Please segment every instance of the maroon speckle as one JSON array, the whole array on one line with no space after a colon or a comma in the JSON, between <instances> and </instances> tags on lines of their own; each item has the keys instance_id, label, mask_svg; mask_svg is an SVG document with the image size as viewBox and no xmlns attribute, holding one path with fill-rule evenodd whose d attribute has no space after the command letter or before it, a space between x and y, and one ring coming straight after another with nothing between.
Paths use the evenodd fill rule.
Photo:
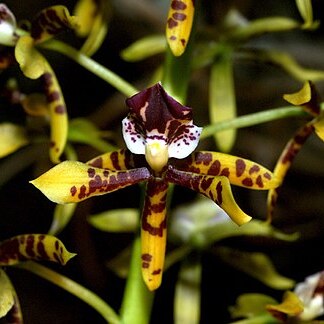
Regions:
<instances>
[{"instance_id":1,"label":"maroon speckle","mask_svg":"<svg viewBox=\"0 0 324 324\"><path fill-rule=\"evenodd\" d=\"M219 160L215 160L212 164L208 170L208 175L218 175L220 171L221 165L220 161Z\"/></svg>"},{"instance_id":2,"label":"maroon speckle","mask_svg":"<svg viewBox=\"0 0 324 324\"><path fill-rule=\"evenodd\" d=\"M178 26L178 22L172 18L169 18L167 22L167 25L169 29L171 29L177 26Z\"/></svg>"},{"instance_id":3,"label":"maroon speckle","mask_svg":"<svg viewBox=\"0 0 324 324\"><path fill-rule=\"evenodd\" d=\"M260 171L260 167L257 165L255 164L250 168L249 172L250 176L252 173L256 173Z\"/></svg>"},{"instance_id":4,"label":"maroon speckle","mask_svg":"<svg viewBox=\"0 0 324 324\"><path fill-rule=\"evenodd\" d=\"M241 159L237 159L236 162L236 176L239 177L244 173L246 167L246 163Z\"/></svg>"},{"instance_id":5,"label":"maroon speckle","mask_svg":"<svg viewBox=\"0 0 324 324\"><path fill-rule=\"evenodd\" d=\"M146 269L144 268L149 268L149 263L145 262L142 262L142 268L143 268Z\"/></svg>"},{"instance_id":6,"label":"maroon speckle","mask_svg":"<svg viewBox=\"0 0 324 324\"><path fill-rule=\"evenodd\" d=\"M77 194L77 190L76 186L72 186L70 189L70 192L72 196L75 196L76 192Z\"/></svg>"},{"instance_id":7,"label":"maroon speckle","mask_svg":"<svg viewBox=\"0 0 324 324\"><path fill-rule=\"evenodd\" d=\"M256 184L261 188L265 187L264 186L261 175L259 175L256 180Z\"/></svg>"},{"instance_id":8,"label":"maroon speckle","mask_svg":"<svg viewBox=\"0 0 324 324\"><path fill-rule=\"evenodd\" d=\"M87 171L88 173L88 177L93 178L95 175L95 170L93 168L89 168Z\"/></svg>"},{"instance_id":9,"label":"maroon speckle","mask_svg":"<svg viewBox=\"0 0 324 324\"><path fill-rule=\"evenodd\" d=\"M150 274L155 275L159 275L160 274L162 270L161 269L157 269L155 270Z\"/></svg>"},{"instance_id":10,"label":"maroon speckle","mask_svg":"<svg viewBox=\"0 0 324 324\"><path fill-rule=\"evenodd\" d=\"M182 38L180 41L183 47L185 47L186 43L186 40ZM192 137L191 137L190 139L196 139Z\"/></svg>"},{"instance_id":11,"label":"maroon speckle","mask_svg":"<svg viewBox=\"0 0 324 324\"><path fill-rule=\"evenodd\" d=\"M65 114L66 110L64 105L57 105L54 109L55 113L60 114Z\"/></svg>"},{"instance_id":12,"label":"maroon speckle","mask_svg":"<svg viewBox=\"0 0 324 324\"><path fill-rule=\"evenodd\" d=\"M230 173L229 168L225 168L221 171L220 175L222 176L229 177Z\"/></svg>"},{"instance_id":13,"label":"maroon speckle","mask_svg":"<svg viewBox=\"0 0 324 324\"><path fill-rule=\"evenodd\" d=\"M242 180L242 184L245 186L249 187L253 186L253 182L251 178L246 178Z\"/></svg>"},{"instance_id":14,"label":"maroon speckle","mask_svg":"<svg viewBox=\"0 0 324 324\"><path fill-rule=\"evenodd\" d=\"M150 262L152 261L152 255L148 253L143 253L145 254L142 254L141 258L143 261Z\"/></svg>"},{"instance_id":15,"label":"maroon speckle","mask_svg":"<svg viewBox=\"0 0 324 324\"><path fill-rule=\"evenodd\" d=\"M262 175L266 178L266 179L271 180L271 175L267 172Z\"/></svg>"},{"instance_id":16,"label":"maroon speckle","mask_svg":"<svg viewBox=\"0 0 324 324\"><path fill-rule=\"evenodd\" d=\"M57 100L59 100L60 96L60 93L57 91L52 91L54 92L50 92L47 96L47 99L49 103L53 102Z\"/></svg>"},{"instance_id":17,"label":"maroon speckle","mask_svg":"<svg viewBox=\"0 0 324 324\"><path fill-rule=\"evenodd\" d=\"M178 38L177 37L173 35L170 37L168 38L172 41L174 41ZM180 146L180 144L177 145Z\"/></svg>"},{"instance_id":18,"label":"maroon speckle","mask_svg":"<svg viewBox=\"0 0 324 324\"><path fill-rule=\"evenodd\" d=\"M102 168L103 162L103 161L102 157L99 157L97 158L90 163L89 163L90 165L98 168Z\"/></svg>"},{"instance_id":19,"label":"maroon speckle","mask_svg":"<svg viewBox=\"0 0 324 324\"><path fill-rule=\"evenodd\" d=\"M78 196L79 199L84 199L86 196L86 191L87 187L84 185L83 184L80 188L80 192Z\"/></svg>"},{"instance_id":20,"label":"maroon speckle","mask_svg":"<svg viewBox=\"0 0 324 324\"><path fill-rule=\"evenodd\" d=\"M55 242L55 249L58 250L59 250L59 242L57 239Z\"/></svg>"},{"instance_id":21,"label":"maroon speckle","mask_svg":"<svg viewBox=\"0 0 324 324\"><path fill-rule=\"evenodd\" d=\"M186 20L187 16L188 15L184 15L186 14L176 12L176 14L175 12L172 16L172 18L177 21L182 21Z\"/></svg>"},{"instance_id":22,"label":"maroon speckle","mask_svg":"<svg viewBox=\"0 0 324 324\"><path fill-rule=\"evenodd\" d=\"M223 201L222 194L222 185L221 181L219 181L216 187L217 197L217 202L220 206L221 205Z\"/></svg>"},{"instance_id":23,"label":"maroon speckle","mask_svg":"<svg viewBox=\"0 0 324 324\"><path fill-rule=\"evenodd\" d=\"M121 168L119 164L119 156L118 151L114 151L116 152L112 152L110 156L110 158L114 168L117 170L120 170Z\"/></svg>"},{"instance_id":24,"label":"maroon speckle","mask_svg":"<svg viewBox=\"0 0 324 324\"><path fill-rule=\"evenodd\" d=\"M177 0L173 0L171 4L171 8L175 10L184 10L188 7L187 6L183 1Z\"/></svg>"},{"instance_id":25,"label":"maroon speckle","mask_svg":"<svg viewBox=\"0 0 324 324\"><path fill-rule=\"evenodd\" d=\"M26 246L25 250L27 255L32 258L35 257L35 252L33 251L34 243L35 239L33 235L28 235L26 241Z\"/></svg>"},{"instance_id":26,"label":"maroon speckle","mask_svg":"<svg viewBox=\"0 0 324 324\"><path fill-rule=\"evenodd\" d=\"M201 185L201 189L204 191L206 191L210 186L213 180L213 178L211 177L206 177L202 180Z\"/></svg>"}]
</instances>

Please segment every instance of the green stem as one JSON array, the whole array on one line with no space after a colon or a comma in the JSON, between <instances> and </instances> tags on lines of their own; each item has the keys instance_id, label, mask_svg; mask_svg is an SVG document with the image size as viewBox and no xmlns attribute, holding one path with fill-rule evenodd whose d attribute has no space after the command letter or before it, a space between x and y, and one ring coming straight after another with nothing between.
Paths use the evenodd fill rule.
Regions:
<instances>
[{"instance_id":1,"label":"green stem","mask_svg":"<svg viewBox=\"0 0 324 324\"><path fill-rule=\"evenodd\" d=\"M129 273L125 290L121 310L121 322L125 324L145 324L150 322L150 318L154 295L154 293L149 291L145 285L142 277L141 266L141 245L140 236L138 235L135 239L133 244L133 248L130 266Z\"/></svg>"},{"instance_id":2,"label":"green stem","mask_svg":"<svg viewBox=\"0 0 324 324\"><path fill-rule=\"evenodd\" d=\"M200 138L203 139L212 135L217 132L227 129L248 127L251 126L279 119L293 117L305 117L310 116L300 107L283 107L255 113L239 117L207 126L204 128Z\"/></svg>"},{"instance_id":3,"label":"green stem","mask_svg":"<svg viewBox=\"0 0 324 324\"><path fill-rule=\"evenodd\" d=\"M18 267L27 270L49 281L65 290L74 295L92 307L109 323L115 324L120 323L119 317L111 307L103 300L99 296L72 280L44 266L32 261L21 263L16 266Z\"/></svg>"},{"instance_id":4,"label":"green stem","mask_svg":"<svg viewBox=\"0 0 324 324\"><path fill-rule=\"evenodd\" d=\"M57 40L52 39L40 45L40 46L47 49L56 51L64 55L65 55L96 75L104 80L126 96L129 97L133 95L139 91L126 81L119 76L102 65L98 63L89 57L67 44Z\"/></svg>"}]
</instances>

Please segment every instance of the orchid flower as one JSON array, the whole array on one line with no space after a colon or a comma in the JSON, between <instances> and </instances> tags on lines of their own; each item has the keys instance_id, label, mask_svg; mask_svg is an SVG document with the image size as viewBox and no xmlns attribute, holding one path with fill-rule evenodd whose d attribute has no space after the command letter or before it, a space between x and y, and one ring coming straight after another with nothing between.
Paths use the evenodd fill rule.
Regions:
<instances>
[{"instance_id":1,"label":"orchid flower","mask_svg":"<svg viewBox=\"0 0 324 324\"><path fill-rule=\"evenodd\" d=\"M279 182L268 169L254 162L234 156L216 152L202 151L193 153L198 144L200 135L202 129L193 124L192 109L183 105L168 95L159 82L153 86L138 93L126 100L129 111L128 116L122 121L123 133L127 149L122 149L104 154L85 163L73 161L64 161L31 182L36 187L52 201L61 204L78 202L93 196L102 195L142 182L146 182L146 195L142 214L141 227L142 251L142 270L144 281L149 289L153 290L159 287L161 283L166 245L166 230L167 226L166 217L167 196L169 185L174 184L186 187L204 195L212 200L222 208L236 224L242 225L252 218L240 209L233 197L230 184L236 185L251 189L264 190L277 187Z\"/></svg>"},{"instance_id":2,"label":"orchid flower","mask_svg":"<svg viewBox=\"0 0 324 324\"><path fill-rule=\"evenodd\" d=\"M302 89L295 93L284 95L284 99L295 106L300 106L314 118L312 119L298 129L294 135L288 142L282 152L278 160L274 170L275 176L279 178L282 183L296 156L299 152L304 144L311 134L316 133L324 142L324 113L321 109L318 95L314 85L310 81L306 81L303 86ZM278 197L278 191L275 187L269 190L267 201L268 209L267 221L271 222Z\"/></svg>"},{"instance_id":3,"label":"orchid flower","mask_svg":"<svg viewBox=\"0 0 324 324\"><path fill-rule=\"evenodd\" d=\"M37 50L37 46L64 30L70 28L72 29L77 27L76 17L71 16L65 6L55 6L44 9L38 14L32 22L30 32L18 28L15 17L5 4L0 4L0 44L12 47L12 52L9 48L0 54L1 67L5 67L14 62L13 55L19 64L22 71L26 76L32 79L42 78L44 86L44 90L49 107L51 126L50 155L51 160L55 163L59 163L59 158L64 149L66 141L68 128L68 120L65 103L62 92L55 74L50 65L43 55Z\"/></svg>"}]
</instances>

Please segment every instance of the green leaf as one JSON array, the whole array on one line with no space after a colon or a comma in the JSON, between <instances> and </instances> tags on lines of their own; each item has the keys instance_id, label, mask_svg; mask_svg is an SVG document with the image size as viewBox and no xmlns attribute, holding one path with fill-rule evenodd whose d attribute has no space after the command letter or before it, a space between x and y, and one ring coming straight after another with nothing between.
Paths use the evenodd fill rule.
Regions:
<instances>
[{"instance_id":1,"label":"green leaf","mask_svg":"<svg viewBox=\"0 0 324 324\"><path fill-rule=\"evenodd\" d=\"M89 223L96 228L102 231L111 232L134 232L138 228L139 224L139 213L137 209L127 208L129 209L119 209L108 211L95 215L91 215L88 219Z\"/></svg>"},{"instance_id":2,"label":"green leaf","mask_svg":"<svg viewBox=\"0 0 324 324\"><path fill-rule=\"evenodd\" d=\"M226 48L215 60L211 68L211 74L209 88L209 111L210 119L212 124L232 119L236 117L236 105L233 75L232 50ZM215 134L214 137L217 145L222 152L229 152L232 148L235 142L237 129L229 129Z\"/></svg>"},{"instance_id":3,"label":"green leaf","mask_svg":"<svg viewBox=\"0 0 324 324\"><path fill-rule=\"evenodd\" d=\"M125 49L121 53L121 57L125 60L129 62L136 62L147 58L157 54L163 53L166 49L167 44L164 35L154 35L148 36L138 40Z\"/></svg>"},{"instance_id":4,"label":"green leaf","mask_svg":"<svg viewBox=\"0 0 324 324\"><path fill-rule=\"evenodd\" d=\"M296 29L302 25L300 23L290 18L277 16L279 17L267 17L259 19L252 21L246 26L241 26L229 32L226 36L227 40L231 42L245 42L253 38L258 37L264 34L278 32L288 31Z\"/></svg>"},{"instance_id":5,"label":"green leaf","mask_svg":"<svg viewBox=\"0 0 324 324\"><path fill-rule=\"evenodd\" d=\"M6 274L1 268L0 271L0 318L1 318L7 315L7 314L13 306L15 302L15 296L16 294L13 286L10 280Z\"/></svg>"},{"instance_id":6,"label":"green leaf","mask_svg":"<svg viewBox=\"0 0 324 324\"><path fill-rule=\"evenodd\" d=\"M292 279L285 277L279 274L276 270L272 262L268 256L262 253L254 252L246 252L233 249L225 247L217 248L217 255L226 263L258 280L264 284L272 288L277 289L284 290L289 289L293 287L295 283Z\"/></svg>"}]
</instances>

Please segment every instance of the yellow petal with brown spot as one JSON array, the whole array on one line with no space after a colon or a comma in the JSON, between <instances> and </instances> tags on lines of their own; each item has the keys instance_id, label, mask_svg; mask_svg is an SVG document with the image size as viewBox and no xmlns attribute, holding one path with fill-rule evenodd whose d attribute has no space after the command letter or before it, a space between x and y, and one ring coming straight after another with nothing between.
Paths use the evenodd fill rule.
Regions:
<instances>
[{"instance_id":1,"label":"yellow petal with brown spot","mask_svg":"<svg viewBox=\"0 0 324 324\"><path fill-rule=\"evenodd\" d=\"M102 195L146 180L151 177L150 173L147 168L141 168L125 171L111 171L92 167L84 163L73 161L64 161L54 167L31 182L38 189L49 199L54 202L61 204L77 202L81 201L93 196Z\"/></svg>"},{"instance_id":2,"label":"yellow petal with brown spot","mask_svg":"<svg viewBox=\"0 0 324 324\"><path fill-rule=\"evenodd\" d=\"M0 245L0 266L13 265L26 260L43 260L56 262L65 265L70 259L76 255L75 253L69 253L61 241L52 235L38 234L25 234L16 236L4 241Z\"/></svg>"},{"instance_id":3,"label":"yellow petal with brown spot","mask_svg":"<svg viewBox=\"0 0 324 324\"><path fill-rule=\"evenodd\" d=\"M263 166L250 160L227 154L218 152L206 151L200 151L192 154L187 158L174 161L173 164L177 169L194 173L205 175L220 176L226 176L231 184L258 190L266 190L278 187L280 183L280 179L274 176L273 173Z\"/></svg>"},{"instance_id":4,"label":"yellow petal with brown spot","mask_svg":"<svg viewBox=\"0 0 324 324\"><path fill-rule=\"evenodd\" d=\"M171 2L167 20L166 31L166 38L172 52L175 56L181 56L184 52L190 37L194 16L194 0L172 0Z\"/></svg>"}]
</instances>

